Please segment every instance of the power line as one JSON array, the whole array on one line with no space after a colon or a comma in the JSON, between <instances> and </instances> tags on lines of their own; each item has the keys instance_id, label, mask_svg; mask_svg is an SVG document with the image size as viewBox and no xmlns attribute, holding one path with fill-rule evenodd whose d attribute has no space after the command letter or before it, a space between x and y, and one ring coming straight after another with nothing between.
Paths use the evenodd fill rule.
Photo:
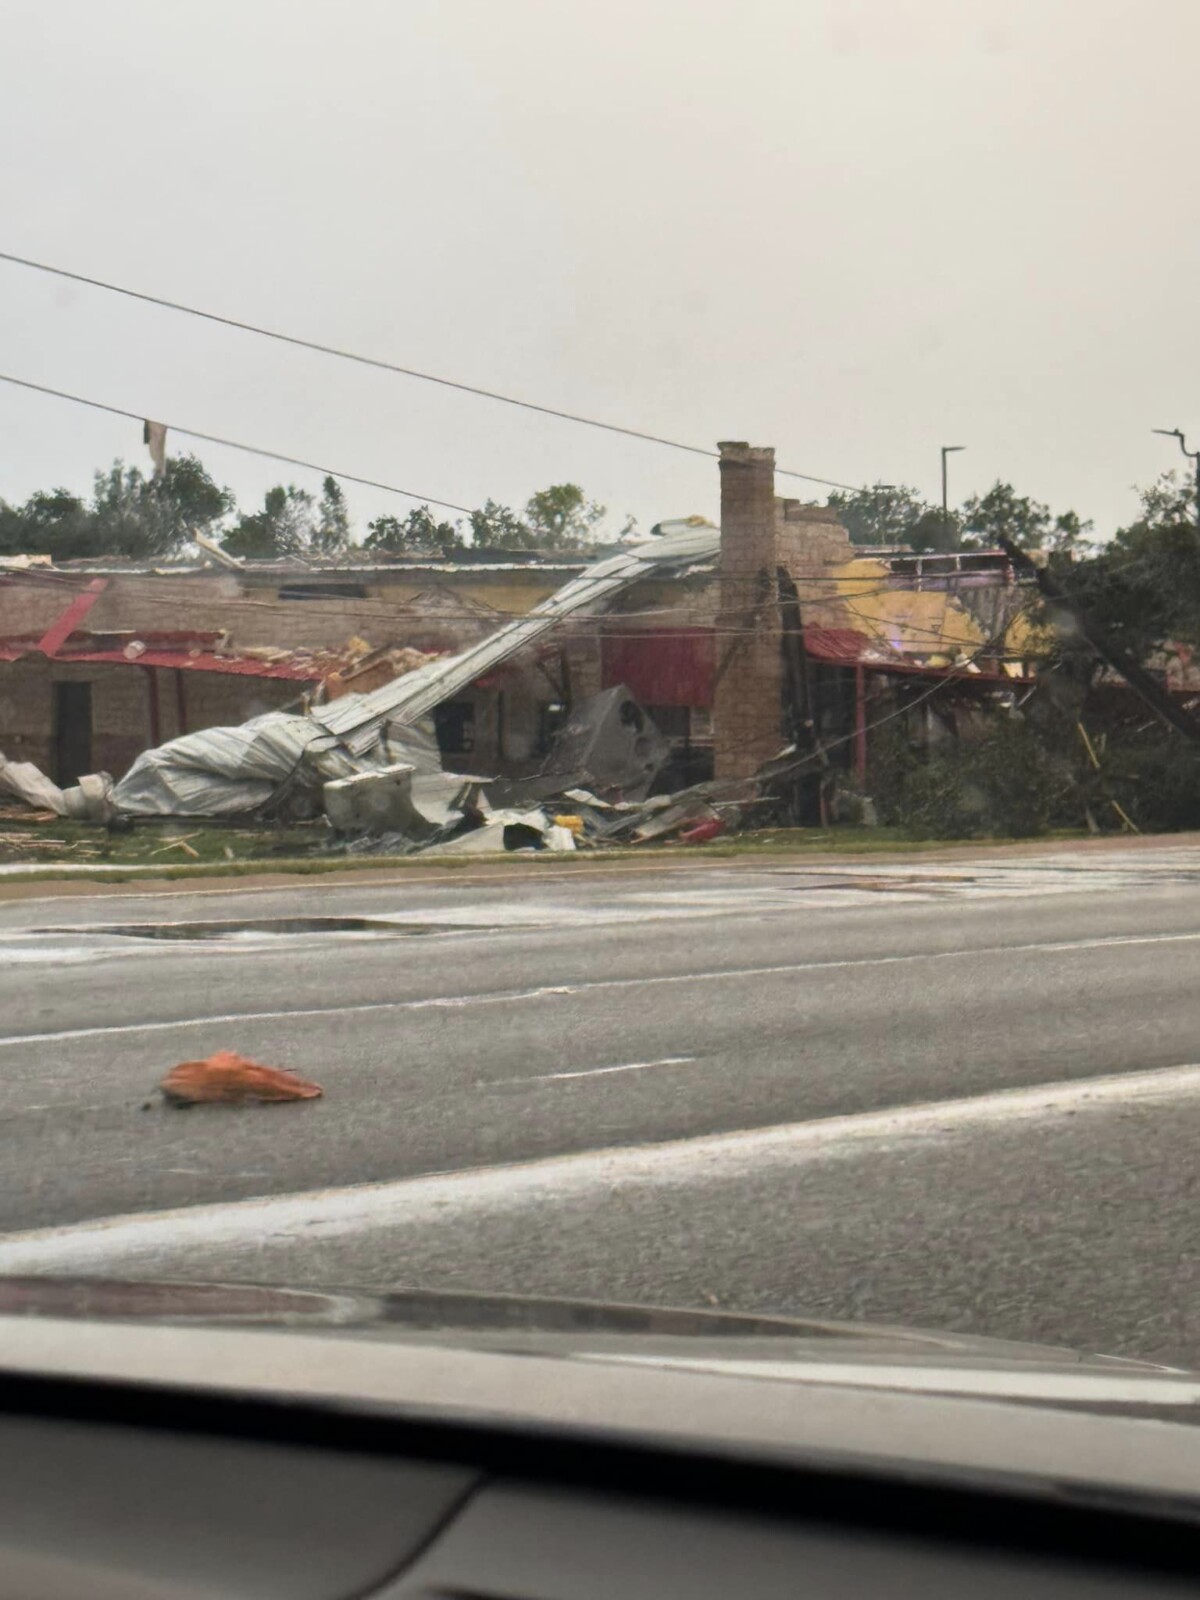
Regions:
<instances>
[{"instance_id":1,"label":"power line","mask_svg":"<svg viewBox=\"0 0 1200 1600\"><path fill-rule=\"evenodd\" d=\"M402 496L419 502L470 515L471 508L334 468L172 423L163 423L169 430L181 435L316 472L328 476ZM139 422L144 421L145 413L136 412L5 374L0 373L1 382Z\"/></svg>"},{"instance_id":2,"label":"power line","mask_svg":"<svg viewBox=\"0 0 1200 1600\"><path fill-rule=\"evenodd\" d=\"M216 313L1 250L0 260L82 284L279 342L549 416L562 420L717 460L720 452L637 429L577 414L418 370L378 358L256 325L233 317ZM775 475L798 479L857 494L863 492L862 485L854 485L777 466Z\"/></svg>"}]
</instances>

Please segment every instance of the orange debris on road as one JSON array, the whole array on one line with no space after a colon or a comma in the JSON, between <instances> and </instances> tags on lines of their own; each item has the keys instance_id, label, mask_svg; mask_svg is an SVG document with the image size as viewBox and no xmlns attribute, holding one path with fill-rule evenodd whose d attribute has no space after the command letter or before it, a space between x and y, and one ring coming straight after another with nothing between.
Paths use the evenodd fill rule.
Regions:
<instances>
[{"instance_id":1,"label":"orange debris on road","mask_svg":"<svg viewBox=\"0 0 1200 1600\"><path fill-rule=\"evenodd\" d=\"M166 1074L159 1086L168 1103L183 1106L205 1103L277 1102L318 1098L323 1094L321 1087L302 1078L292 1070L261 1065L230 1050L221 1050L205 1059L178 1064Z\"/></svg>"}]
</instances>

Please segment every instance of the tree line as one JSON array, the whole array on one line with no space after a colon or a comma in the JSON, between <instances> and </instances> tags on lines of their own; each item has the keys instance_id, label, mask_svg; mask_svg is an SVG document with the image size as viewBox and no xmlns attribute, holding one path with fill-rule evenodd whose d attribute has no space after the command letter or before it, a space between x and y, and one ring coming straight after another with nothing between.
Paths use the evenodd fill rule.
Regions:
<instances>
[{"instance_id":1,"label":"tree line","mask_svg":"<svg viewBox=\"0 0 1200 1600\"><path fill-rule=\"evenodd\" d=\"M241 511L230 489L218 485L195 455L169 456L157 478L119 460L96 475L89 500L61 488L33 493L21 506L0 501L0 553L47 553L57 560L121 557L152 560L174 557L203 534L237 557L336 556L358 547L374 553L450 557L467 548L556 551L584 548L599 541L606 510L572 483L554 484L531 495L520 512L490 500L463 520L448 520L426 505L374 519L357 539L342 487L326 476L318 495L290 484L269 488L259 509ZM1200 646L1200 544L1192 486L1168 472L1140 494L1139 515L1103 542L1073 510L1057 512L1002 482L944 514L909 487L878 484L857 494L834 492L827 499L855 543L933 551L995 547L1001 537L1068 563L1065 580L1072 593L1136 657L1170 638ZM631 519L619 534L635 530Z\"/></svg>"},{"instance_id":2,"label":"tree line","mask_svg":"<svg viewBox=\"0 0 1200 1600\"><path fill-rule=\"evenodd\" d=\"M334 477L324 478L319 495L291 484L271 486L257 510L240 510L230 489L218 485L195 455L167 456L163 472L155 478L120 460L95 475L91 497L86 500L62 488L35 492L20 506L0 500L0 554L47 553L56 561L117 557L150 560L175 557L200 535L217 542L234 557L253 559L340 555L358 547L372 552L449 557L468 548L558 551L596 544L607 511L572 483L553 484L532 494L520 512L489 499L463 521L440 518L428 505L416 506L404 516L384 515L369 523L361 540L355 536L344 491ZM623 537L636 527L631 518L619 532Z\"/></svg>"},{"instance_id":3,"label":"tree line","mask_svg":"<svg viewBox=\"0 0 1200 1600\"><path fill-rule=\"evenodd\" d=\"M1093 531L1092 522L1083 520L1072 510L1054 514L1046 504L1018 494L1012 484L999 481L984 495L968 497L960 506L944 510L923 499L915 488L878 483L857 493L837 491L829 495L828 505L836 510L853 543L861 545L906 546L918 552L943 552L995 547L1004 536L1029 549L1075 550L1086 545Z\"/></svg>"}]
</instances>

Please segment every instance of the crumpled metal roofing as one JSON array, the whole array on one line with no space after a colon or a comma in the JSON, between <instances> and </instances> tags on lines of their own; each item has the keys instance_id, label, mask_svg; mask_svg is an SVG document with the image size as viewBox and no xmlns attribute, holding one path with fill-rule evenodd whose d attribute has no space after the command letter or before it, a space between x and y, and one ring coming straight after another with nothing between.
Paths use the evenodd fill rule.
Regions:
<instances>
[{"instance_id":1,"label":"crumpled metal roofing","mask_svg":"<svg viewBox=\"0 0 1200 1600\"><path fill-rule=\"evenodd\" d=\"M855 630L806 626L804 630L805 651L811 659L839 666L862 666L868 669L887 673L966 678L1008 684L1025 675L1020 663L1010 663L1008 670L998 670L990 663L985 665L969 660L931 662L889 650L876 639Z\"/></svg>"},{"instance_id":2,"label":"crumpled metal roofing","mask_svg":"<svg viewBox=\"0 0 1200 1600\"><path fill-rule=\"evenodd\" d=\"M719 549L720 531L713 527L690 527L633 547L592 565L522 617L516 619L464 651L415 670L364 696L348 695L310 712L312 719L341 738L355 752L369 748L385 721L405 725L417 720L576 612L602 603L643 578L715 557Z\"/></svg>"},{"instance_id":3,"label":"crumpled metal roofing","mask_svg":"<svg viewBox=\"0 0 1200 1600\"><path fill-rule=\"evenodd\" d=\"M213 727L182 735L162 746L143 752L115 787L112 798L118 810L124 814L194 816L235 815L250 812L274 798L287 783L313 794L327 781L353 777L365 771L362 762L349 756L336 740L306 716L271 711L240 725ZM436 738L431 730L411 728L398 740L386 740L374 765L406 761L421 773L441 773Z\"/></svg>"}]
</instances>

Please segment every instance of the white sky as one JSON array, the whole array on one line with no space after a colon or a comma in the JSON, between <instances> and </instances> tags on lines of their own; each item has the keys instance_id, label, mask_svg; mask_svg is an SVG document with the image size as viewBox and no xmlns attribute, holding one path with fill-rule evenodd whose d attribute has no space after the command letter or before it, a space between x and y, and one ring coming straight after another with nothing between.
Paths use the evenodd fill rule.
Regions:
<instances>
[{"instance_id":1,"label":"white sky","mask_svg":"<svg viewBox=\"0 0 1200 1600\"><path fill-rule=\"evenodd\" d=\"M775 445L780 464L849 482L909 482L937 497L939 444L968 445L952 462L954 499L1002 477L1060 509L1072 505L1106 531L1133 512L1132 488L1180 458L1150 427L1200 427L1200 210L1196 200L1200 10L1191 0L328 0L0 0L0 247L194 304L525 397L706 445L725 437ZM663 517L717 510L715 464L283 347L0 264L0 371L466 504L523 501L534 488L569 479L644 528ZM80 491L115 454L144 460L138 426L0 386L0 495L13 500L59 482ZM208 468L249 504L280 477L317 489L316 477L201 445ZM350 487L356 524L410 502Z\"/></svg>"}]
</instances>

